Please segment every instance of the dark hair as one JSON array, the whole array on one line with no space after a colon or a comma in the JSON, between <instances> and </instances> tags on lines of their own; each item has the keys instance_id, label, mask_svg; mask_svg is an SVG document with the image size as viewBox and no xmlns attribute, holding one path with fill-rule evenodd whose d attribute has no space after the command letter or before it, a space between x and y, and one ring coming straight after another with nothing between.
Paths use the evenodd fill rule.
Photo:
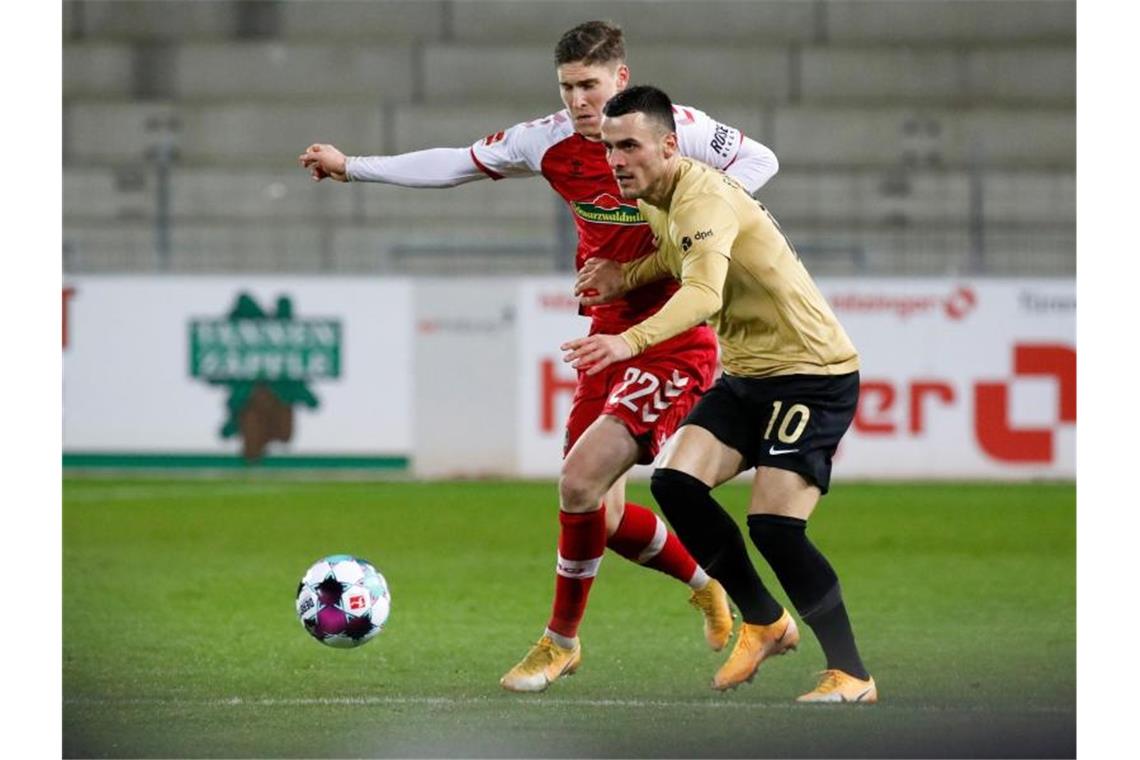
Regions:
<instances>
[{"instance_id":1,"label":"dark hair","mask_svg":"<svg viewBox=\"0 0 1140 760\"><path fill-rule=\"evenodd\" d=\"M666 93L655 87L647 85L637 85L617 93L604 105L603 114L608 117L615 117L637 112L644 113L647 118L655 122L669 132L676 132L672 102Z\"/></svg>"},{"instance_id":2,"label":"dark hair","mask_svg":"<svg viewBox=\"0 0 1140 760\"><path fill-rule=\"evenodd\" d=\"M564 33L556 45L555 52L556 66L574 62L581 62L588 65L606 63L625 60L625 51L622 31L618 25L608 21L593 20L585 22Z\"/></svg>"}]
</instances>

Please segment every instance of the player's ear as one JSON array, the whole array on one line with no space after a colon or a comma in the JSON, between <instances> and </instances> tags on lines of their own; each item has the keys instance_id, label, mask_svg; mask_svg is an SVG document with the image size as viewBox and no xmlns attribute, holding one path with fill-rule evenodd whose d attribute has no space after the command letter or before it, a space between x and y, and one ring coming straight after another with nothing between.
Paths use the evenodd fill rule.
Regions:
<instances>
[{"instance_id":1,"label":"player's ear","mask_svg":"<svg viewBox=\"0 0 1140 760\"><path fill-rule=\"evenodd\" d=\"M615 73L617 90L620 91L624 90L628 85L630 78L630 72L628 66L621 62L618 66Z\"/></svg>"},{"instance_id":2,"label":"player's ear","mask_svg":"<svg viewBox=\"0 0 1140 760\"><path fill-rule=\"evenodd\" d=\"M663 152L666 159L670 158L678 152L678 139L675 132L669 132L663 139Z\"/></svg>"}]
</instances>

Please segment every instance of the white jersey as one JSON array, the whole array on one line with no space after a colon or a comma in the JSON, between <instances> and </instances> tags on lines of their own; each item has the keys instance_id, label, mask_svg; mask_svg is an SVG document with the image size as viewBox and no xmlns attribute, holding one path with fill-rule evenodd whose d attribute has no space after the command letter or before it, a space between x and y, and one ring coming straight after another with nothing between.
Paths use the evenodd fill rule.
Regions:
<instances>
[{"instance_id":1,"label":"white jersey","mask_svg":"<svg viewBox=\"0 0 1140 760\"><path fill-rule=\"evenodd\" d=\"M561 145L561 152L601 153L604 161L604 149L601 144L575 135L569 113L563 110L541 119L522 123L485 137L469 148L435 148L392 156L349 156L345 165L349 181L379 182L408 187L449 187L489 177L496 178L530 176L542 173L552 179L559 173L546 174L544 166L548 153ZM778 171L778 162L774 153L765 146L745 136L736 128L716 121L700 110L686 106L673 106L681 155L699 160L732 175L751 192L758 190ZM576 165L572 160L569 168L572 172Z\"/></svg>"},{"instance_id":2,"label":"white jersey","mask_svg":"<svg viewBox=\"0 0 1140 760\"><path fill-rule=\"evenodd\" d=\"M569 112L564 109L541 119L522 123L485 137L470 147L471 157L479 168L494 179L542 174L549 178L555 165L562 161L561 153L579 153L582 147L578 144L565 151L555 150L564 142L577 137L582 142L596 144L604 161L604 147L599 143L587 140L576 133ZM774 155L768 148L746 138L740 130L717 121L698 109L682 105L673 105L680 153L732 174L753 192L773 175L777 166ZM741 163L738 173L731 170L743 154L750 160Z\"/></svg>"},{"instance_id":3,"label":"white jersey","mask_svg":"<svg viewBox=\"0 0 1140 760\"><path fill-rule=\"evenodd\" d=\"M537 120L521 123L489 135L467 148L438 148L390 157L349 157L346 170L350 180L376 181L412 187L447 187L487 177L494 179L542 175L567 205L574 219L578 235L576 270L595 255L625 263L655 251L654 238L635 201L624 199L606 159L606 149L600 141L587 139L575 131L569 112L565 109ZM681 154L725 171L753 193L775 174L779 165L772 151L693 107L674 105L674 115ZM592 330L618 333L656 311L677 288L676 280L664 279L634 290L613 302L587 309L593 321Z\"/></svg>"}]
</instances>

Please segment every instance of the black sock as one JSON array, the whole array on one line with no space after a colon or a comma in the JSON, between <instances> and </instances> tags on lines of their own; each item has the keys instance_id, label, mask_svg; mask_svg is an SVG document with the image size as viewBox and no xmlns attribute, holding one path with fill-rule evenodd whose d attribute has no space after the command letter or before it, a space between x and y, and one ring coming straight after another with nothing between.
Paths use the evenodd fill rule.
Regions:
<instances>
[{"instance_id":1,"label":"black sock","mask_svg":"<svg viewBox=\"0 0 1140 760\"><path fill-rule=\"evenodd\" d=\"M826 656L828 669L838 669L864 680L869 677L859 655L837 577L831 565L806 536L806 521L796 518L766 514L748 516L749 531L753 542L769 564L803 620L812 628Z\"/></svg>"},{"instance_id":2,"label":"black sock","mask_svg":"<svg viewBox=\"0 0 1140 760\"><path fill-rule=\"evenodd\" d=\"M782 605L774 599L764 586L749 557L740 530L731 517L710 494L710 488L698 479L677 470L658 469L652 474L651 489L654 497L682 543L709 575L719 581L738 608L745 622L766 625L778 620L783 611Z\"/></svg>"}]
</instances>

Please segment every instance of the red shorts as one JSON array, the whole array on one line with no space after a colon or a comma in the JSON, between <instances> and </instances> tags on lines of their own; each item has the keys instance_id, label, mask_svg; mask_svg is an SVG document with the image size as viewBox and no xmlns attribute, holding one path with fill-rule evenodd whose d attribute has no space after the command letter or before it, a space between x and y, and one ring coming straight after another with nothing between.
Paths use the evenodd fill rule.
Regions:
<instances>
[{"instance_id":1,"label":"red shorts","mask_svg":"<svg viewBox=\"0 0 1140 760\"><path fill-rule=\"evenodd\" d=\"M564 457L589 426L602 414L612 415L621 421L640 445L639 464L649 464L655 459L662 446L713 382L717 363L717 343L715 334L708 326L698 326L651 348L629 360L613 364L597 375L589 376L580 371L566 427Z\"/></svg>"}]
</instances>

